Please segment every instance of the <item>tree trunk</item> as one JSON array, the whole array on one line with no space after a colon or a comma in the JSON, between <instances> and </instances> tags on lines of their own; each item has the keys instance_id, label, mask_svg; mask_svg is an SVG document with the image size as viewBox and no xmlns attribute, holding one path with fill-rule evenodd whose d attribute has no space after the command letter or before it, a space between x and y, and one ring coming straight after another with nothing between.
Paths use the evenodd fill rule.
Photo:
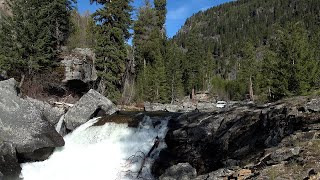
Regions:
<instances>
[{"instance_id":1,"label":"tree trunk","mask_svg":"<svg viewBox=\"0 0 320 180\"><path fill-rule=\"evenodd\" d=\"M146 159L150 157L151 153L157 148L158 148L160 141L159 137L157 136L155 140L154 144L151 149L150 149L148 153L143 159L139 170L137 176L137 178L139 178L142 172L143 168L145 164Z\"/></svg>"},{"instance_id":2,"label":"tree trunk","mask_svg":"<svg viewBox=\"0 0 320 180\"><path fill-rule=\"evenodd\" d=\"M253 89L252 76L250 76L249 81L249 92L250 100L253 101L254 101L254 94Z\"/></svg>"},{"instance_id":3,"label":"tree trunk","mask_svg":"<svg viewBox=\"0 0 320 180\"><path fill-rule=\"evenodd\" d=\"M20 90L22 87L25 79L25 75L23 73L21 76L21 80L18 87Z\"/></svg>"},{"instance_id":4,"label":"tree trunk","mask_svg":"<svg viewBox=\"0 0 320 180\"><path fill-rule=\"evenodd\" d=\"M191 97L193 103L195 103L195 88L193 86Z\"/></svg>"},{"instance_id":5,"label":"tree trunk","mask_svg":"<svg viewBox=\"0 0 320 180\"><path fill-rule=\"evenodd\" d=\"M102 77L99 82L98 89L97 90L100 94L105 95L104 92L105 94L105 89L106 87L104 81L104 80Z\"/></svg>"},{"instance_id":6,"label":"tree trunk","mask_svg":"<svg viewBox=\"0 0 320 180\"><path fill-rule=\"evenodd\" d=\"M173 104L174 100L174 86L175 76L173 76L171 86L171 104Z\"/></svg>"}]
</instances>

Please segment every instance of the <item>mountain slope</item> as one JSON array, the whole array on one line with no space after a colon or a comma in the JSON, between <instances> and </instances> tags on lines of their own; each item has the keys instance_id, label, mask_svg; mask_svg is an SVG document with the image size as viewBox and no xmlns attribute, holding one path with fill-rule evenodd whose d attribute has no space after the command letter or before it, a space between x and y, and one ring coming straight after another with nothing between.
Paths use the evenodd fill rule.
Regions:
<instances>
[{"instance_id":1,"label":"mountain slope","mask_svg":"<svg viewBox=\"0 0 320 180\"><path fill-rule=\"evenodd\" d=\"M320 35L320 0L239 0L218 6L196 14L189 18L184 25L173 39L176 44L184 49L186 53L185 64L189 64L188 72L202 72L207 65L203 63L203 59L208 59L208 53L214 59L213 74L227 80L237 80L239 76L239 70L245 66L240 63L244 60L248 50L248 43L253 47L249 50L255 53L253 58L260 60L265 59L266 54L266 49L270 48L270 44L272 44L272 40L276 39L278 31L297 23L302 24L302 29L306 31L308 42L315 52L319 52L318 44ZM197 69L193 69L195 64L200 64ZM197 90L205 90L205 88L200 86ZM205 76L210 73L201 73ZM319 55L315 54L318 60Z\"/></svg>"},{"instance_id":2,"label":"mountain slope","mask_svg":"<svg viewBox=\"0 0 320 180\"><path fill-rule=\"evenodd\" d=\"M174 38L179 44L184 45L190 36L196 36L201 37L201 40L219 49L221 51L216 51L217 55L221 55L227 53L226 55L230 54L228 48L237 46L250 39L258 45L265 44L272 34L275 24L283 25L289 22L303 21L307 28L312 34L319 29L320 21L320 1L316 0L239 0L239 1L227 3L196 14L188 19L182 28Z\"/></svg>"}]
</instances>

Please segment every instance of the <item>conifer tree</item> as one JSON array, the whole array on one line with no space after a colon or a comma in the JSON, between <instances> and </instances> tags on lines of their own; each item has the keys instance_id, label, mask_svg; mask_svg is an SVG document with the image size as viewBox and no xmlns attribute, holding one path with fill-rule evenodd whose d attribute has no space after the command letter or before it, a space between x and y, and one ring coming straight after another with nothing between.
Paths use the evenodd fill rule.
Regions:
<instances>
[{"instance_id":1,"label":"conifer tree","mask_svg":"<svg viewBox=\"0 0 320 180\"><path fill-rule=\"evenodd\" d=\"M125 62L127 55L126 42L130 37L129 29L131 25L131 14L132 8L130 4L131 0L112 0L108 1L96 1L104 6L93 14L93 16L95 21L97 25L96 29L97 37L97 42L95 50L97 59L96 63L99 77L100 78L99 91L108 97L115 101L120 98L122 85L122 77L124 73L125 69Z\"/></svg>"},{"instance_id":2,"label":"conifer tree","mask_svg":"<svg viewBox=\"0 0 320 180\"><path fill-rule=\"evenodd\" d=\"M169 96L172 104L175 100L182 98L184 95L182 80L182 63L184 55L182 51L183 50L180 50L176 44L172 42L168 42L166 54L166 68L168 83L169 89L170 87L170 92Z\"/></svg>"},{"instance_id":3,"label":"conifer tree","mask_svg":"<svg viewBox=\"0 0 320 180\"><path fill-rule=\"evenodd\" d=\"M152 70L151 65L154 63L153 58L153 50L151 50L153 46L153 42L151 36L155 26L156 26L156 17L154 12L149 1L146 1L145 6L141 7L138 12L138 18L134 24L134 34L133 41L135 52L135 57L137 65L136 64L137 76L137 99L142 100L151 100L152 96L151 94L152 90L152 79L150 71Z\"/></svg>"},{"instance_id":4,"label":"conifer tree","mask_svg":"<svg viewBox=\"0 0 320 180\"><path fill-rule=\"evenodd\" d=\"M42 1L32 0L28 1L22 0L12 0L9 4L11 15L1 19L1 27L2 29L0 37L2 42L6 41L6 44L0 43L0 49L4 49L10 47L11 51L3 56L2 59L14 59L14 61L9 61L11 69L24 75L31 75L38 71L42 71L51 67L54 63L54 58L56 57L61 45L65 43L70 33L70 13L73 7L74 0L64 0Z\"/></svg>"},{"instance_id":5,"label":"conifer tree","mask_svg":"<svg viewBox=\"0 0 320 180\"><path fill-rule=\"evenodd\" d=\"M314 52L310 46L307 33L302 23L298 22L299 23L289 23L285 28L281 28L277 31L276 36L272 44L271 49L275 54L277 70L276 73L277 73L274 79L273 93L275 94L276 99L280 98L284 96L293 95L297 95L305 93L310 90L313 78L316 77L317 66L315 66L316 62L314 58Z\"/></svg>"},{"instance_id":6,"label":"conifer tree","mask_svg":"<svg viewBox=\"0 0 320 180\"><path fill-rule=\"evenodd\" d=\"M240 65L239 80L243 82L246 86L248 90L249 97L251 101L254 101L254 86L258 72L258 67L256 58L256 54L255 49L252 43L248 42L249 43L246 43L242 51L242 59Z\"/></svg>"},{"instance_id":7,"label":"conifer tree","mask_svg":"<svg viewBox=\"0 0 320 180\"><path fill-rule=\"evenodd\" d=\"M168 88L166 74L165 64L164 60L165 48L165 43L166 39L164 33L164 21L162 16L162 23L159 23L160 17L159 19L158 15L162 15L165 19L165 14L158 13L157 8L161 10L161 8L156 6L155 8L152 7L149 1L146 1L146 5L140 9L138 14L138 18L134 26L135 35L133 40L135 48L135 52L137 61L137 68L138 74L137 79L138 83L138 87L137 87L140 97L139 99L157 102L168 102ZM162 4L162 8L164 8L165 8L166 4Z\"/></svg>"}]
</instances>

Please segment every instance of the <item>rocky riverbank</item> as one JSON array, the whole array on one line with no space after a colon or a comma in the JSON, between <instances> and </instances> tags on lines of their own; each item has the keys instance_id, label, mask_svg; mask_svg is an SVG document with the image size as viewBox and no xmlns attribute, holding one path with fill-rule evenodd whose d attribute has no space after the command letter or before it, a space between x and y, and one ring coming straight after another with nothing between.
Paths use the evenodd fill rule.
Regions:
<instances>
[{"instance_id":1,"label":"rocky riverbank","mask_svg":"<svg viewBox=\"0 0 320 180\"><path fill-rule=\"evenodd\" d=\"M91 90L82 97L77 103L66 109L65 107L59 108L44 102L30 98L19 98L17 90L17 82L13 79L0 81L0 179L17 179L21 170L19 163L34 161L42 161L48 158L56 147L64 146L65 143L62 135L73 130L80 125L85 123L92 118L112 114L117 111L116 107L111 101L95 91ZM59 128L55 127L59 124Z\"/></svg>"},{"instance_id":2,"label":"rocky riverbank","mask_svg":"<svg viewBox=\"0 0 320 180\"><path fill-rule=\"evenodd\" d=\"M165 139L168 147L160 153L160 157L153 166L153 173L158 176L161 180L182 179L196 179L200 180L232 178L245 179L285 179L289 178L298 179L320 179L320 165L320 121L319 106L320 98L312 99L305 97L298 97L275 103L262 106L246 106L234 108L220 113L216 112L210 113L192 112L184 114L176 119L172 119L169 123L169 131Z\"/></svg>"},{"instance_id":3,"label":"rocky riverbank","mask_svg":"<svg viewBox=\"0 0 320 180\"><path fill-rule=\"evenodd\" d=\"M156 105L166 107L166 109L153 108L148 112L141 113L133 112L119 112L117 107L109 100L93 90L89 91L74 104L65 104L69 107L54 107L49 103L30 98L20 98L17 93L16 86L17 82L13 79L0 82L0 179L18 178L21 169L19 163L31 161L37 161L46 160L55 147L60 147L64 145L63 135L73 130L90 119L99 116L105 116L94 125L102 125L108 122L126 123L131 127L137 127L144 115L163 117L171 117L168 126L169 130L164 140L168 147L161 151L160 155L153 165L153 174L161 180L186 179L208 180L213 179L235 178L240 179L284 179L288 178L299 179L319 179L320 169L320 97L296 97L274 103L259 106L255 105L245 105L218 110L214 108L207 108L208 112L197 109L189 109L182 107L186 112L177 113L175 109L169 111L167 105ZM154 112L154 109L167 112ZM154 107L154 104L148 104Z\"/></svg>"}]
</instances>

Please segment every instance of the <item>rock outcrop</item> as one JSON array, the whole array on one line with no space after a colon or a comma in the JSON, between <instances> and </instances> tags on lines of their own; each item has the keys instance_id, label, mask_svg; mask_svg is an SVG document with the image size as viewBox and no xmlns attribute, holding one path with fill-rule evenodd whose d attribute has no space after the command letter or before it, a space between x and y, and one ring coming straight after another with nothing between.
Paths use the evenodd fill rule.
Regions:
<instances>
[{"instance_id":1,"label":"rock outcrop","mask_svg":"<svg viewBox=\"0 0 320 180\"><path fill-rule=\"evenodd\" d=\"M102 115L109 115L114 113L117 111L117 107L107 98L103 96L99 93L96 91L91 89L87 94L86 94L66 113L64 121L65 121L67 129L72 130L73 130L81 125L85 123L92 118L96 117L99 113L103 112Z\"/></svg>"},{"instance_id":2,"label":"rock outcrop","mask_svg":"<svg viewBox=\"0 0 320 180\"><path fill-rule=\"evenodd\" d=\"M320 130L320 117L316 109L317 105L311 108L310 103L316 104L314 100L311 101L306 98L297 98L298 102L292 99L262 106L246 106L233 108L224 112L215 112L211 113L193 112L184 114L176 119L172 119L169 123L169 130L165 138L168 148L161 151L159 158L153 165L153 172L157 177L165 174L166 170L174 165L181 163L188 163L197 170L198 174L197 179L215 179L231 177L241 177L254 178L259 177L259 173L264 176L272 170L265 172L260 170L278 164L303 163L298 167L307 167L311 164L317 173L320 173L320 165L313 162L319 161L320 151L314 147L320 148L318 140L314 140L317 136L316 131ZM309 139L303 146L299 145L298 139L309 137ZM221 167L226 173L226 169L232 171L225 174L215 175ZM306 154L312 154L310 149L317 151L318 155L309 156ZM303 133L298 137L294 134L298 132ZM308 159L308 163L307 161L302 159Z\"/></svg>"},{"instance_id":3,"label":"rock outcrop","mask_svg":"<svg viewBox=\"0 0 320 180\"><path fill-rule=\"evenodd\" d=\"M61 61L62 64L65 68L65 78L62 82L67 82L73 80L78 80L83 82L86 83L97 80L97 72L94 65L95 61L95 55L93 51L87 48L86 49L76 48L69 54L65 56L63 61Z\"/></svg>"},{"instance_id":4,"label":"rock outcrop","mask_svg":"<svg viewBox=\"0 0 320 180\"><path fill-rule=\"evenodd\" d=\"M0 156L0 171L5 176L15 175L19 170L19 162L43 160L48 157L55 147L60 147L64 145L64 140L55 130L53 126L42 117L42 114L32 103L17 96L16 87L16 82L13 78L5 81L0 81Z\"/></svg>"}]
</instances>

